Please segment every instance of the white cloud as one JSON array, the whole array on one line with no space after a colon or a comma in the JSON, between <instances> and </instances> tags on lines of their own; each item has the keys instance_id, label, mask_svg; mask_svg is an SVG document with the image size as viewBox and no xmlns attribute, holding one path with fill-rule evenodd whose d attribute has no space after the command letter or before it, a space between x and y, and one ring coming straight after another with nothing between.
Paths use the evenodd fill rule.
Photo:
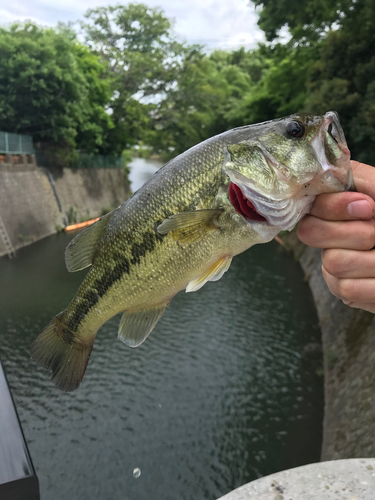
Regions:
<instances>
[{"instance_id":1,"label":"white cloud","mask_svg":"<svg viewBox=\"0 0 375 500\"><path fill-rule=\"evenodd\" d=\"M259 41L264 41L263 32L256 26L257 17L254 6L249 0L206 0L202 3L202 0L145 0L146 5L162 7L168 17L174 19L174 30L177 35L191 43L199 43L204 45L209 49L217 48L234 49L244 45L247 49L253 47ZM30 19L42 25L55 25L60 21L65 22L83 19L84 14L87 9L111 4L116 5L117 1L103 0L16 0L6 6L3 0L0 9L0 18L3 24L18 20L22 21Z\"/></svg>"}]
</instances>

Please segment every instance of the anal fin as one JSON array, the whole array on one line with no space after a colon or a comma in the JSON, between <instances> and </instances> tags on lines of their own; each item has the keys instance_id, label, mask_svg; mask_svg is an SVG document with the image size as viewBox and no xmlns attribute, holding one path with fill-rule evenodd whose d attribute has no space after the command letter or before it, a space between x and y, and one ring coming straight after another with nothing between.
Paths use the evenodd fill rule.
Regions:
<instances>
[{"instance_id":1,"label":"anal fin","mask_svg":"<svg viewBox=\"0 0 375 500\"><path fill-rule=\"evenodd\" d=\"M134 348L143 343L154 328L169 304L169 301L168 303L151 308L133 312L124 312L119 327L118 334L118 338L130 347Z\"/></svg>"},{"instance_id":2,"label":"anal fin","mask_svg":"<svg viewBox=\"0 0 375 500\"><path fill-rule=\"evenodd\" d=\"M191 280L186 288L186 292L193 292L198 290L208 281L218 281L229 268L233 257L225 256L216 262L206 271L202 274Z\"/></svg>"}]
</instances>

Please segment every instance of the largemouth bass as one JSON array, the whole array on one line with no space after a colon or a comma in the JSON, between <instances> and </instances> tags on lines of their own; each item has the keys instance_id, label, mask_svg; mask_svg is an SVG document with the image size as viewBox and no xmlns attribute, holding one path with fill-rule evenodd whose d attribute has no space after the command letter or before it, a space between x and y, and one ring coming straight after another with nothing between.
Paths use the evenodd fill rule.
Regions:
<instances>
[{"instance_id":1,"label":"largemouth bass","mask_svg":"<svg viewBox=\"0 0 375 500\"><path fill-rule=\"evenodd\" d=\"M175 295L184 288L188 292L198 291L207 281L218 281L228 269L233 257L255 244L271 241L281 230L291 230L304 214L308 213L316 195L323 192L341 191L354 188L350 164L350 155L338 117L333 111L321 116L298 114L285 118L238 128L211 138L185 152L165 165L139 190L121 206L101 218L74 238L67 247L65 255L67 269L72 272L92 266L68 307L54 318L34 341L30 352L36 362L52 371L52 381L63 391L73 391L82 381L98 329L112 316L123 312L117 335L127 346L136 347L144 341L153 329Z\"/></svg>"}]
</instances>

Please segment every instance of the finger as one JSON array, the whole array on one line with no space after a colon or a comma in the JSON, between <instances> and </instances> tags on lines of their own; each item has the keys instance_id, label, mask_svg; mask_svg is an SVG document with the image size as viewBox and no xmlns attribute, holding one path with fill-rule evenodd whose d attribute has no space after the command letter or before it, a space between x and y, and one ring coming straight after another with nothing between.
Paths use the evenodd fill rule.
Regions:
<instances>
[{"instance_id":1,"label":"finger","mask_svg":"<svg viewBox=\"0 0 375 500\"><path fill-rule=\"evenodd\" d=\"M299 224L297 233L300 240L310 246L318 248L337 248L359 250L369 250L373 248L375 244L375 220L373 219L366 221L350 221L336 222L326 221L308 214Z\"/></svg>"},{"instance_id":2,"label":"finger","mask_svg":"<svg viewBox=\"0 0 375 500\"><path fill-rule=\"evenodd\" d=\"M337 278L343 279L344 278L375 278L375 250L361 251L333 248L335 249L327 249L322 251L322 263L325 270L331 275Z\"/></svg>"},{"instance_id":3,"label":"finger","mask_svg":"<svg viewBox=\"0 0 375 500\"><path fill-rule=\"evenodd\" d=\"M353 172L354 180L356 187L357 191L364 193L371 197L373 199L375 199L375 168L369 165L364 164L356 161L351 162Z\"/></svg>"},{"instance_id":4,"label":"finger","mask_svg":"<svg viewBox=\"0 0 375 500\"><path fill-rule=\"evenodd\" d=\"M370 278L358 279L338 279L328 273L323 266L322 270L324 278L332 294L344 301L346 304L355 303L368 303L375 302L375 279Z\"/></svg>"},{"instance_id":5,"label":"finger","mask_svg":"<svg viewBox=\"0 0 375 500\"><path fill-rule=\"evenodd\" d=\"M357 308L360 309L373 313L375 313L375 303L355 303L351 302L346 304L353 308Z\"/></svg>"},{"instance_id":6,"label":"finger","mask_svg":"<svg viewBox=\"0 0 375 500\"><path fill-rule=\"evenodd\" d=\"M362 193L356 192L342 192L344 193L322 194L317 197L310 211L310 214L322 219L335 221L356 220L360 219L365 220L373 218L375 215L375 201L370 197Z\"/></svg>"}]
</instances>

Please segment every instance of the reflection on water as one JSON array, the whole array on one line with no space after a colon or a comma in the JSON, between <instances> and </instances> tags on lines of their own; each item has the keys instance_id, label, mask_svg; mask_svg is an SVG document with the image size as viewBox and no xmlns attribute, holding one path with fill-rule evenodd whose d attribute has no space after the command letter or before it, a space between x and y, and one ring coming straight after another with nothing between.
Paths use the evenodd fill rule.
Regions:
<instances>
[{"instance_id":1,"label":"reflection on water","mask_svg":"<svg viewBox=\"0 0 375 500\"><path fill-rule=\"evenodd\" d=\"M322 414L322 388L308 353L319 338L316 316L312 299L298 264L280 251L276 243L258 246L235 258L229 272L217 283L209 283L196 293L180 293L173 301L148 340L137 349L129 349L115 338L120 317L111 319L99 332L83 384L75 393L60 393L29 357L28 350L33 338L55 314L65 308L85 273L70 274L64 269L63 252L72 235L60 234L41 241L20 251L16 260L0 259L0 339L0 355L9 378L34 463L40 480L43 500L177 500L214 499L246 482L281 469L319 460Z\"/></svg>"}]
</instances>

